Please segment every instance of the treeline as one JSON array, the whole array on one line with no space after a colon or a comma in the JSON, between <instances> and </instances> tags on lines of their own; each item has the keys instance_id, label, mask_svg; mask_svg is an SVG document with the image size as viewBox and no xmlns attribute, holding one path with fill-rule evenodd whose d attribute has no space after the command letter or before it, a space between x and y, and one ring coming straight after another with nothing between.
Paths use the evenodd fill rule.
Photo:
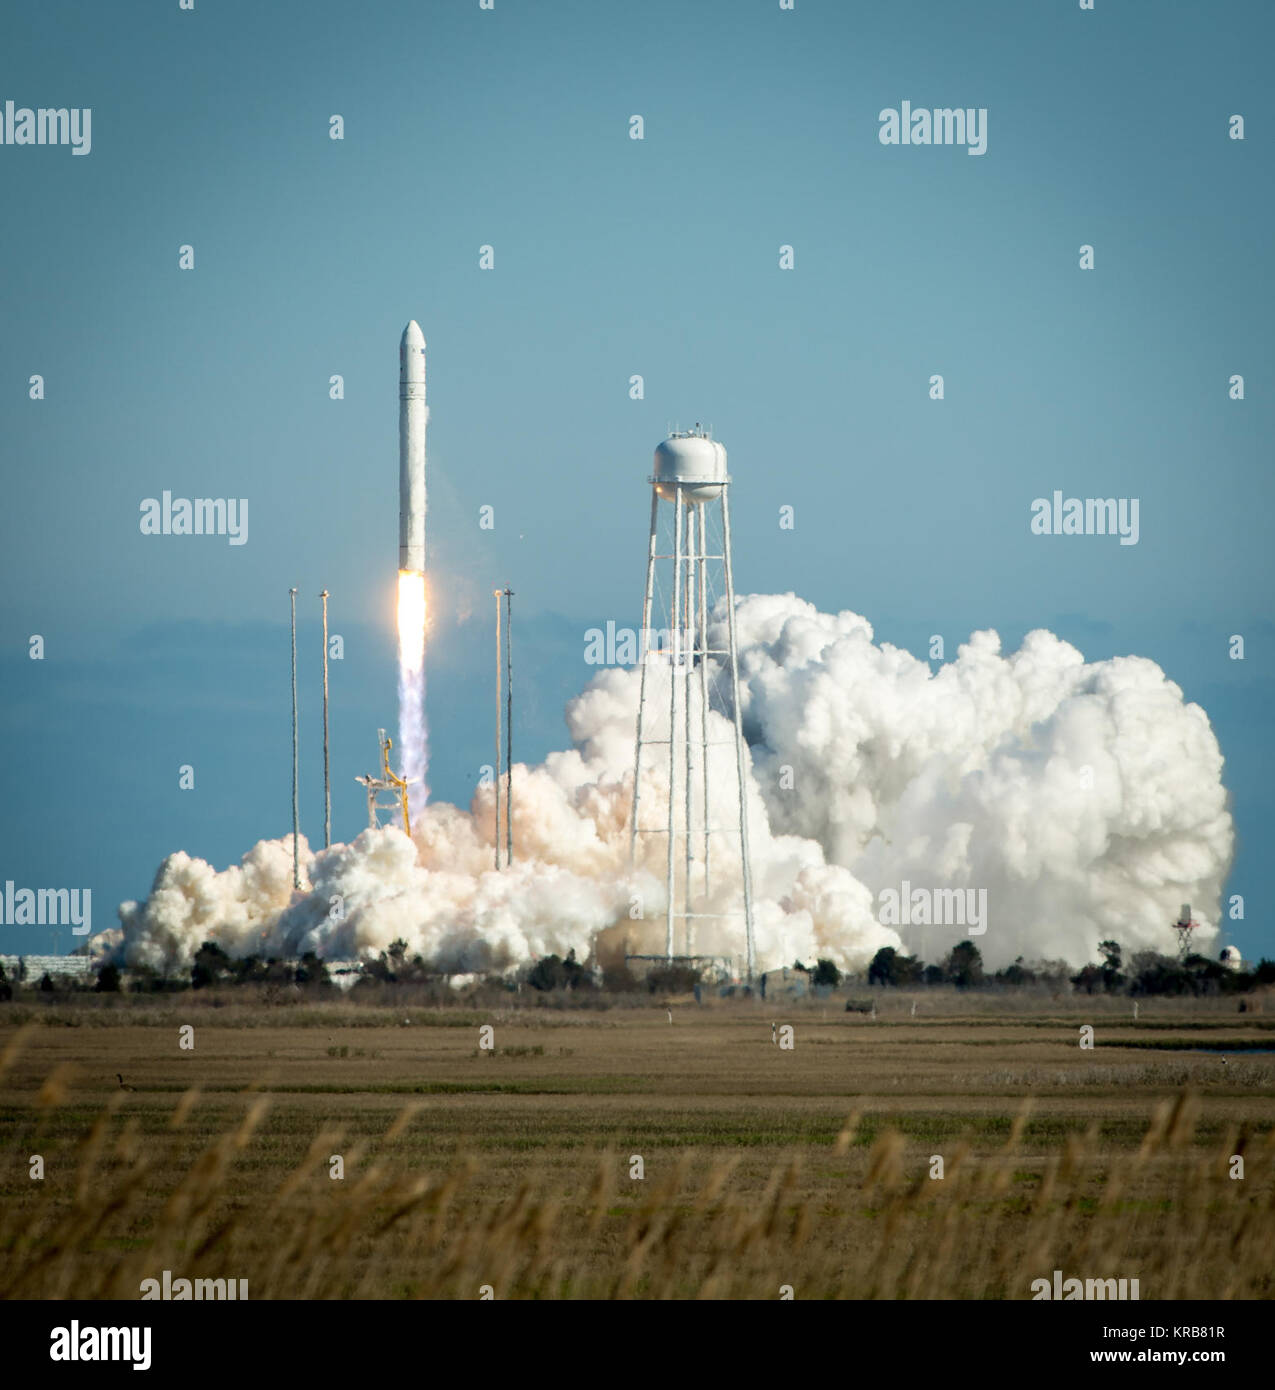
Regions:
<instances>
[{"instance_id":1,"label":"treeline","mask_svg":"<svg viewBox=\"0 0 1275 1390\"><path fill-rule=\"evenodd\" d=\"M197 953L190 971L174 974L143 965L128 968L128 993L174 993L217 985L311 986L318 988L331 988L331 981L324 963L311 951L298 960L265 959L255 956L232 958L217 943L205 942ZM15 986L25 985L42 994L79 993L121 993L124 989L124 977L117 965L108 962L99 969L95 978L52 977L46 972L36 981L25 978L25 971L11 982L0 963L0 1003L12 999Z\"/></svg>"},{"instance_id":2,"label":"treeline","mask_svg":"<svg viewBox=\"0 0 1275 1390\"><path fill-rule=\"evenodd\" d=\"M1025 962L1021 956L1012 964L990 973L985 970L980 950L968 939L955 945L939 963L928 963L890 947L880 948L864 973L843 973L832 960L819 958L812 968L796 960L792 969L807 974L812 988L824 994L845 984L914 989L931 987L1031 989L1128 996L1241 994L1275 983L1275 962L1263 958L1255 967L1237 970L1197 954L1178 959L1147 950L1136 952L1126 964L1120 944L1110 939L1099 944L1100 960L1075 971L1063 960ZM196 954L190 971L172 975L145 966L129 968L128 990L134 993L168 993L222 986L257 985L272 991L287 989L330 993L336 988L323 961L311 951L298 960L230 956L218 944L206 941ZM511 978L491 978L486 984L508 990L525 987L538 993L619 994L680 994L700 990L703 972L683 962L656 965L639 975L622 962L596 972L577 960L573 950L564 958L552 953L524 967ZM348 993L353 997L375 993L384 985L446 985L446 978L399 940L363 964L362 973ZM113 963L102 966L94 982L66 978L10 981L0 964L0 1002L13 998L15 983L45 994L81 992L119 993L125 985L120 971ZM782 973L773 971L759 985L764 996L767 981Z\"/></svg>"},{"instance_id":3,"label":"treeline","mask_svg":"<svg viewBox=\"0 0 1275 1390\"><path fill-rule=\"evenodd\" d=\"M542 957L515 973L512 978L500 977L492 982L510 990L524 986L541 993L568 991L584 993L681 993L690 991L701 982L701 972L679 963L658 966L639 977L624 963L607 967L598 974L579 961L572 949L565 958L552 954ZM392 984L433 984L444 978L427 965L420 955L409 956L406 943L398 940L376 958L365 963L363 976L350 993L356 993L366 982Z\"/></svg>"},{"instance_id":4,"label":"treeline","mask_svg":"<svg viewBox=\"0 0 1275 1390\"><path fill-rule=\"evenodd\" d=\"M940 965L928 964L888 947L878 950L867 971L866 984L910 988L950 984L962 989L976 987L1047 988L1056 993L1069 985L1077 994L1120 994L1129 996L1241 994L1275 983L1275 962L1263 958L1255 967L1236 969L1194 953L1180 960L1148 949L1134 953L1126 966L1121 945L1112 939L1099 943L1100 962L1087 964L1076 973L1062 960L1025 964L1021 956L1011 965L991 973L985 972L979 948L967 940L956 945Z\"/></svg>"}]
</instances>

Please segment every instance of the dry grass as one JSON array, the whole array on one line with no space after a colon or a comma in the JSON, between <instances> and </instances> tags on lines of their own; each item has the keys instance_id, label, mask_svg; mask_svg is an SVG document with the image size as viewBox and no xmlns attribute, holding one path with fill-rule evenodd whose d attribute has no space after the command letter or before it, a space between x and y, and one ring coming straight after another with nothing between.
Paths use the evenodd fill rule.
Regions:
<instances>
[{"instance_id":1,"label":"dry grass","mask_svg":"<svg viewBox=\"0 0 1275 1390\"><path fill-rule=\"evenodd\" d=\"M465 1297L491 1286L497 1297L777 1297L783 1284L803 1298L1027 1298L1035 1277L1139 1278L1142 1298L1275 1297L1269 1251L1275 1241L1275 1057L1135 1050L1132 1024L1099 1027L1099 1051L1080 1052L1073 1020L879 1021L796 1015L797 1047L788 1053L770 1044L770 1013L747 1006L681 1015L557 1015L497 1020L495 1055L477 1049L477 1023L368 1027L336 1043L320 1026L278 1027L277 1014L249 1029L197 1027L194 1052L167 1037L117 1011L112 1028L3 1030L0 1065L0 1297L135 1297L145 1277L247 1278L251 1298ZM1262 1042L1257 1023L1207 1014L1162 1019L1154 1037L1173 1047ZM27 1177L29 1155L44 1155L45 1179ZM642 1155L646 1177L630 1178L630 1156ZM344 1180L328 1176L333 1154L344 1158ZM931 1179L931 1155L943 1156L944 1178ZM1242 1181L1229 1176L1235 1154L1246 1162Z\"/></svg>"}]
</instances>

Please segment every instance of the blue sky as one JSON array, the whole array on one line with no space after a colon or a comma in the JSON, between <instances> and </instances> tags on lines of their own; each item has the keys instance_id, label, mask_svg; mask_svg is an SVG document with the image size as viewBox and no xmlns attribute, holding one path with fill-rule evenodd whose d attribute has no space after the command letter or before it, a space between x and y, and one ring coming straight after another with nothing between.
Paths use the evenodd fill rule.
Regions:
<instances>
[{"instance_id":1,"label":"blue sky","mask_svg":"<svg viewBox=\"0 0 1275 1390\"><path fill-rule=\"evenodd\" d=\"M1209 712L1223 749L1240 840L1230 889L1248 904L1229 934L1246 956L1273 953L1261 868L1272 833L1270 452L1272 163L1267 105L1275 16L1265 3L1037 3L778 4L773 0L542 3L198 4L196 8L46 4L0 18L0 103L92 107L93 152L2 146L0 444L7 504L0 513L0 725L5 771L3 880L92 888L96 931L176 847L224 865L290 825L288 587L300 587L303 830L322 837L318 597L326 585L347 656L332 667L334 836L353 836L366 815L354 776L374 763L376 726L395 724L392 612L397 552L397 342L408 317L421 321L429 347L430 703L435 794L466 803L489 748L490 589L513 586L520 672L515 757L534 760L565 742L562 703L588 679L582 633L597 623L638 624L651 450L671 424L710 421L731 452L737 588L796 592L826 609L852 608L912 652L994 626L1010 648L1032 627L1049 626L1093 657L1148 655ZM1141 541L1031 536L1030 501L1053 492L1140 498ZM880 145L877 112L901 103L988 108L988 152ZM161 493L249 498L249 542L140 535L138 505ZM5 927L6 949L48 949L50 933ZM1096 270L1077 270L1080 244L1095 246ZM1246 400L1227 399L1231 373L1245 375ZM46 660L27 659L30 634L44 635ZM181 763L195 766L195 790L178 791ZM195 246L195 269L178 270L179 245ZM944 374L946 399L929 400L930 374ZM783 504L796 507L796 531L775 524ZM31 374L44 375L46 399L27 399ZM1228 659L1232 633L1245 636L1246 660ZM495 270L478 270L480 245L495 247ZM1247 138L1226 138L1237 111Z\"/></svg>"}]
</instances>

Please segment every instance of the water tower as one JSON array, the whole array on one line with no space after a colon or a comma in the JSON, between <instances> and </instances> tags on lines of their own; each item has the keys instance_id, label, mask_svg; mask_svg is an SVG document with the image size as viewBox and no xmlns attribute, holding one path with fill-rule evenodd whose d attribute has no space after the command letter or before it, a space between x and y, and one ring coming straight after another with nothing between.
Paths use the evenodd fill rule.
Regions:
<instances>
[{"instance_id":1,"label":"water tower","mask_svg":"<svg viewBox=\"0 0 1275 1390\"><path fill-rule=\"evenodd\" d=\"M635 857L638 835L667 836L665 959L695 955L695 923L710 918L742 918L747 978L751 983L755 965L752 894L729 516L727 458L725 447L697 425L692 430L674 432L655 449L646 579L639 649L640 685L631 830L631 856ZM668 805L656 808L641 803L643 757L667 758ZM724 872L732 876L737 868L742 883L742 911L709 912L710 889ZM725 598L728 648L708 648L708 615L719 596ZM733 711L733 737L709 741L708 711L713 704ZM717 797L718 824L711 824L709 790L729 784L729 798ZM734 807L730 815L722 815L722 804ZM679 921L682 951L676 952Z\"/></svg>"}]
</instances>

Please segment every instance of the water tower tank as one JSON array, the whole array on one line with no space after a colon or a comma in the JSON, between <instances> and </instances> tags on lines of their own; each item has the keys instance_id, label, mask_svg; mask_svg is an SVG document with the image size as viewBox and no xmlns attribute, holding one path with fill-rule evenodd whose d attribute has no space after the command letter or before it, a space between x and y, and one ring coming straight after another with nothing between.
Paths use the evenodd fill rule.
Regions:
<instances>
[{"instance_id":1,"label":"water tower tank","mask_svg":"<svg viewBox=\"0 0 1275 1390\"><path fill-rule=\"evenodd\" d=\"M722 484L727 482L727 454L723 445L700 432L698 428L692 431L674 434L657 445L654 456L654 481L661 499L675 500L676 490L671 484L683 483L683 499L688 502L700 503L718 498Z\"/></svg>"}]
</instances>

